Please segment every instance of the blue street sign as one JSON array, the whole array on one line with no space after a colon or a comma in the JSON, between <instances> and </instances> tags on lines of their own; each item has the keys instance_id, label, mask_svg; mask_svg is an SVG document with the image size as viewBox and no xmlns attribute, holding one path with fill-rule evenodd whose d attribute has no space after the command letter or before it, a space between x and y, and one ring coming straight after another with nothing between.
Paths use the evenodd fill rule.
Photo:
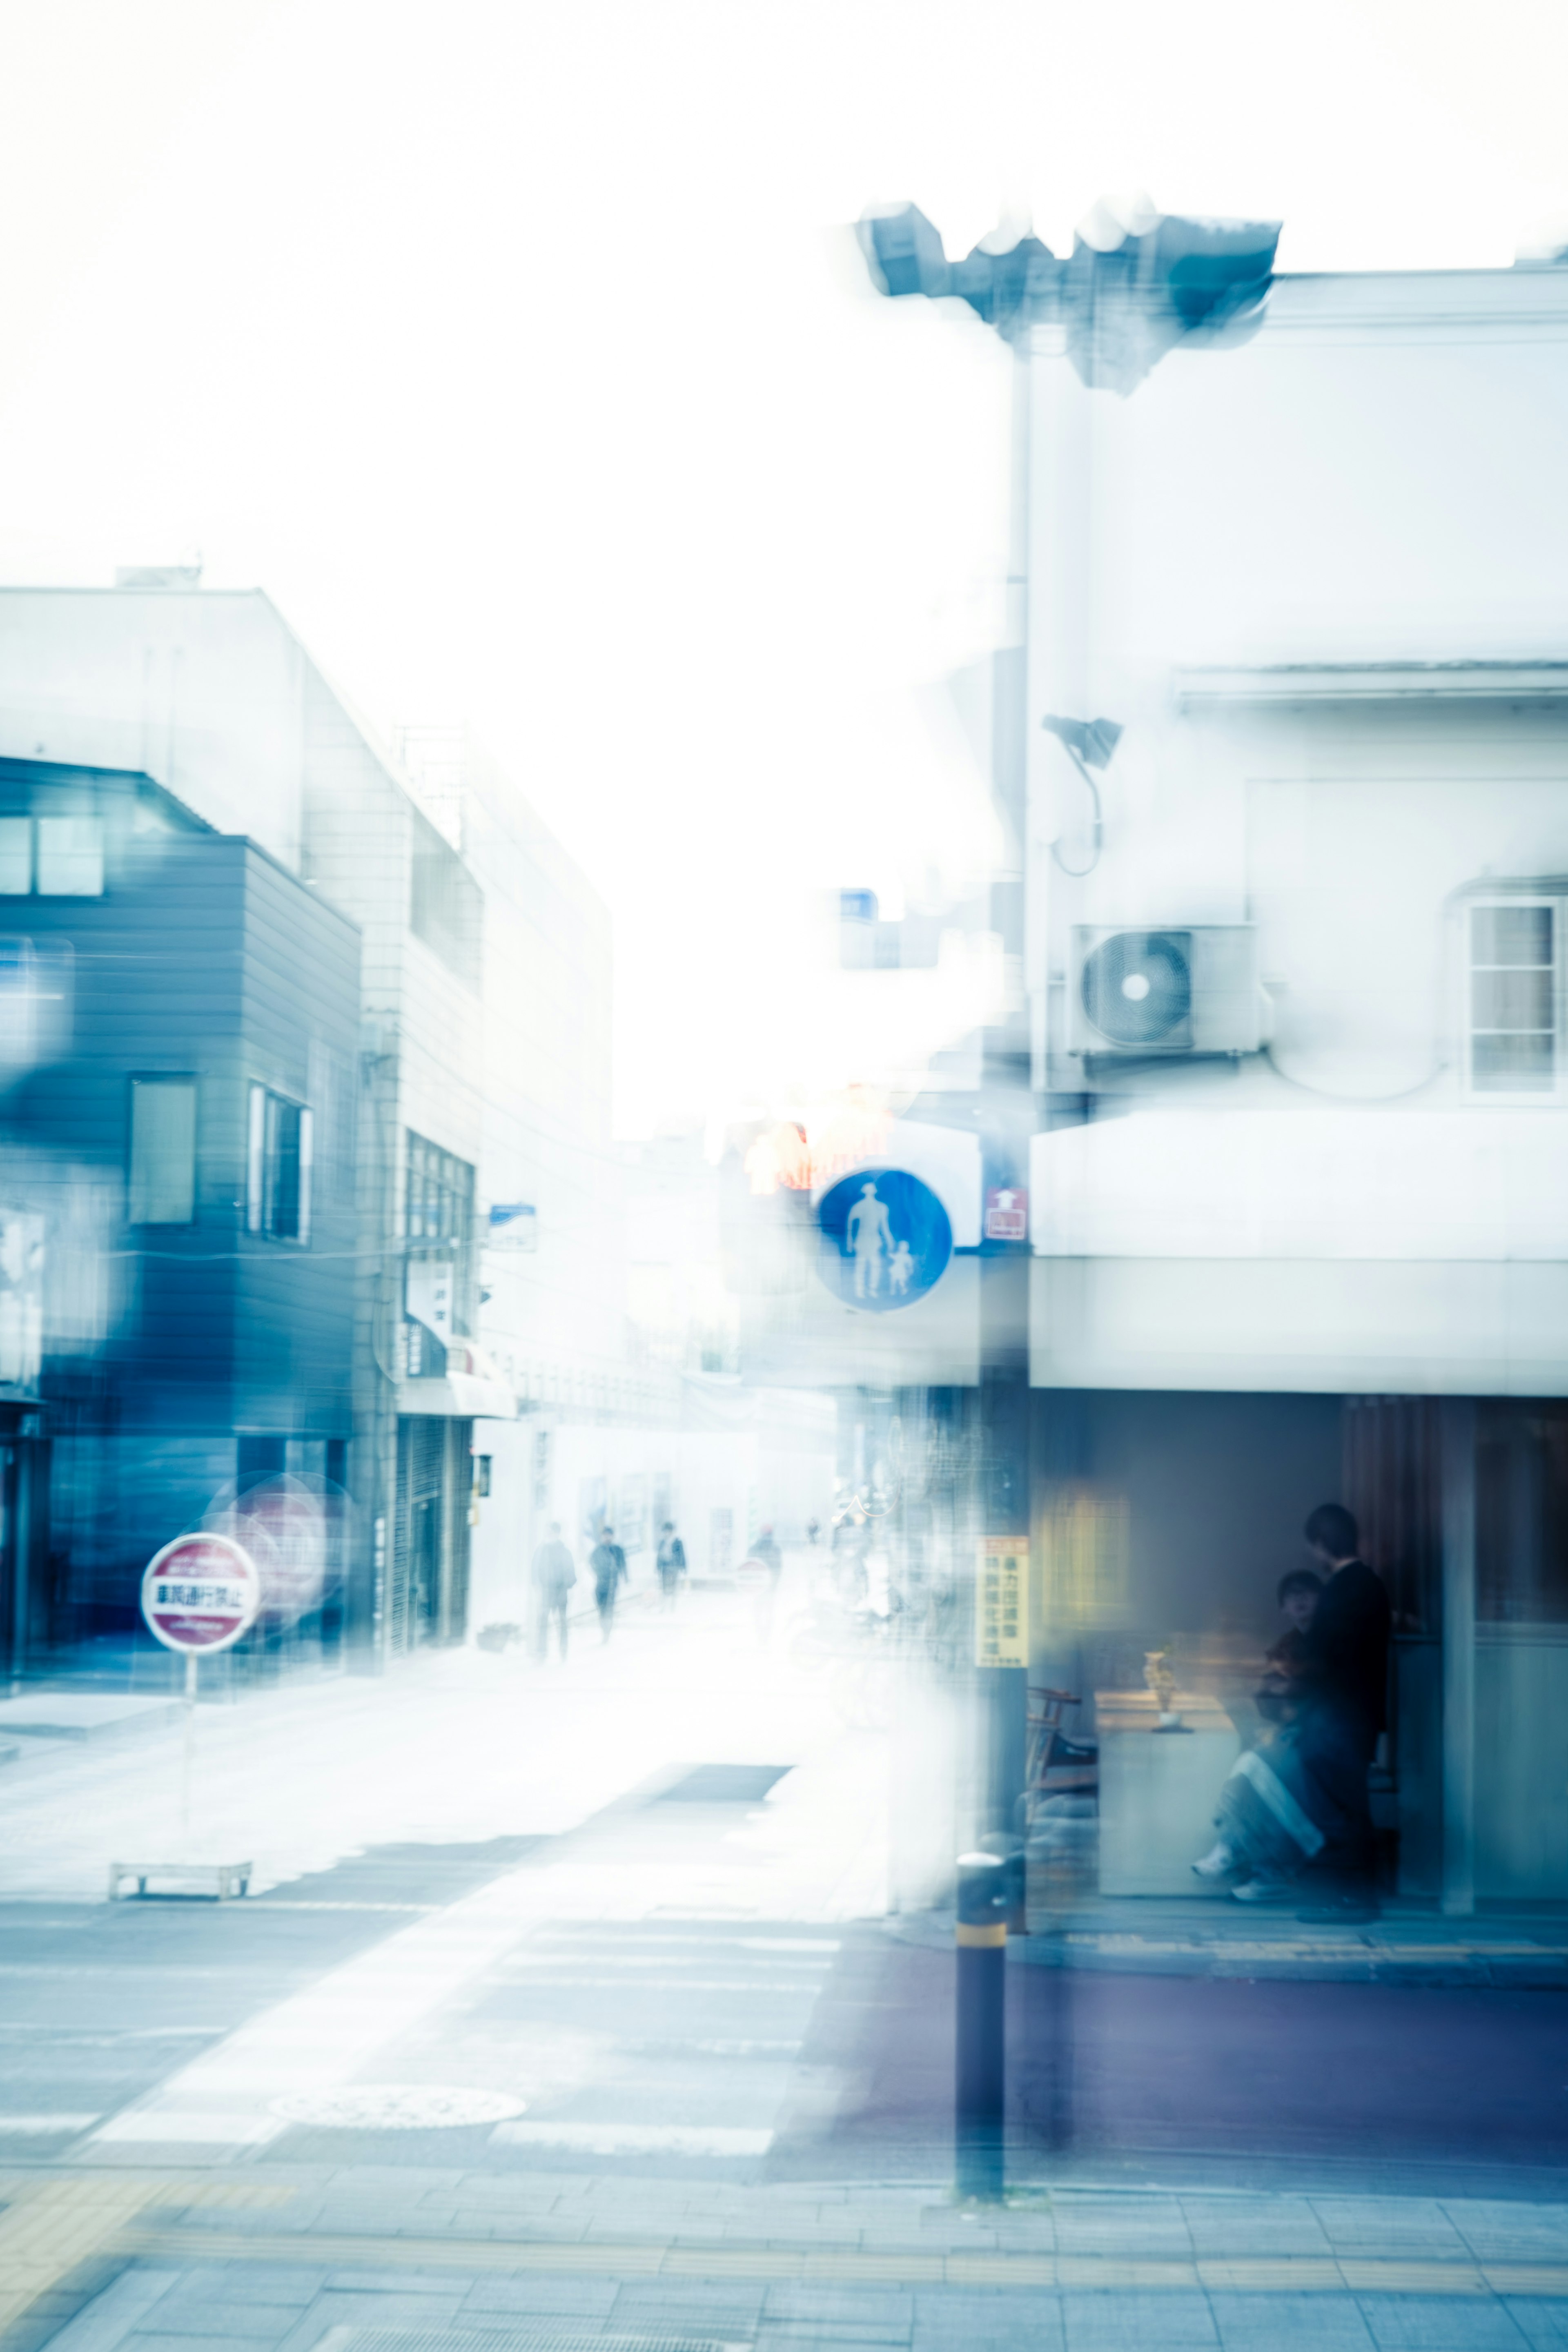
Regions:
<instances>
[{"instance_id":1,"label":"blue street sign","mask_svg":"<svg viewBox=\"0 0 1568 2352\"><path fill-rule=\"evenodd\" d=\"M925 1296L944 1273L953 1248L949 1215L934 1191L904 1170L867 1167L841 1180L823 1198L817 1213L820 1231L819 1271L826 1285L847 1305L879 1313L908 1307Z\"/></svg>"}]
</instances>

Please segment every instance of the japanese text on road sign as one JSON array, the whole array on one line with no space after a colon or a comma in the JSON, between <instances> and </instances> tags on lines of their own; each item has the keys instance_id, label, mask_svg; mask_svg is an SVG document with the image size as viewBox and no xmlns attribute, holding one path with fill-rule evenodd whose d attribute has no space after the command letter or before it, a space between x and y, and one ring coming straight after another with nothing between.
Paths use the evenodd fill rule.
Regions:
<instances>
[{"instance_id":1,"label":"japanese text on road sign","mask_svg":"<svg viewBox=\"0 0 1568 2352\"><path fill-rule=\"evenodd\" d=\"M210 1532L182 1536L162 1549L144 1572L142 1599L142 1612L151 1631L166 1647L184 1653L209 1654L228 1648L245 1633L256 1617L260 1599L260 1580L255 1564L240 1545L228 1537Z\"/></svg>"},{"instance_id":2,"label":"japanese text on road sign","mask_svg":"<svg viewBox=\"0 0 1568 2352\"><path fill-rule=\"evenodd\" d=\"M1028 1542L1026 1538L987 1538L982 1543L978 1570L976 1618L976 1663L982 1666L1028 1665L1027 1591L1028 1587Z\"/></svg>"}]
</instances>

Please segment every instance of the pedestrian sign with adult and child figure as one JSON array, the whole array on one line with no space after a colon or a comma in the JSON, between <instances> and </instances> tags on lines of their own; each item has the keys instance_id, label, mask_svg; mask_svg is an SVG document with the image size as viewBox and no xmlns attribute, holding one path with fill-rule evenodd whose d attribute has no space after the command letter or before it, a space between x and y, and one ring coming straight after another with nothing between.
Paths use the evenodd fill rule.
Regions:
<instances>
[{"instance_id":1,"label":"pedestrian sign with adult and child figure","mask_svg":"<svg viewBox=\"0 0 1568 2352\"><path fill-rule=\"evenodd\" d=\"M933 1190L905 1170L864 1167L834 1185L823 1197L817 1215L822 1242L819 1263L823 1281L848 1306L878 1313L909 1307L926 1296L945 1271L952 1252L952 1226L946 1211Z\"/></svg>"}]
</instances>

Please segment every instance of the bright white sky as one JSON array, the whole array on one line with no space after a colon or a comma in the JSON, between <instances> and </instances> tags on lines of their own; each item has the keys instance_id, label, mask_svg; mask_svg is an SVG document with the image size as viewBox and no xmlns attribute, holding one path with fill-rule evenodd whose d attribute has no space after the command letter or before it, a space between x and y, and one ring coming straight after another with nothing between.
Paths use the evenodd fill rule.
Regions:
<instances>
[{"instance_id":1,"label":"bright white sky","mask_svg":"<svg viewBox=\"0 0 1568 2352\"><path fill-rule=\"evenodd\" d=\"M0 0L0 577L107 583L116 563L203 554L210 584L268 587L350 696L377 722L470 720L587 869L616 918L619 1116L627 1129L835 1072L820 992L796 987L811 890L941 875L956 888L985 856L983 791L941 718L937 681L995 641L1004 515L1005 355L981 327L871 297L841 228L869 202L914 197L957 251L1019 208L1059 250L1095 196L1145 188L1163 209L1284 218L1284 268L1496 264L1568 214L1568 14L1558 0L1201 0L1072 7L966 0Z\"/></svg>"}]
</instances>

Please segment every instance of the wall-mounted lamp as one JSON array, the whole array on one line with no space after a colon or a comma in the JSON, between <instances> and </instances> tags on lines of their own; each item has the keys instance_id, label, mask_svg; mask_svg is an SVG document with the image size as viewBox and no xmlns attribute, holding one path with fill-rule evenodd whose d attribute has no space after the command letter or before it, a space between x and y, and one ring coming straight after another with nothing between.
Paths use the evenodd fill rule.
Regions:
<instances>
[{"instance_id":1,"label":"wall-mounted lamp","mask_svg":"<svg viewBox=\"0 0 1568 2352\"><path fill-rule=\"evenodd\" d=\"M1062 744L1089 791L1093 808L1092 853L1087 865L1072 868L1060 856L1058 841L1050 844L1052 856L1061 871L1077 878L1088 874L1099 861L1102 844L1102 816L1100 792L1092 772L1107 769L1124 729L1119 724L1102 717L1089 722L1055 715L1043 717L1042 729L1055 736Z\"/></svg>"}]
</instances>

